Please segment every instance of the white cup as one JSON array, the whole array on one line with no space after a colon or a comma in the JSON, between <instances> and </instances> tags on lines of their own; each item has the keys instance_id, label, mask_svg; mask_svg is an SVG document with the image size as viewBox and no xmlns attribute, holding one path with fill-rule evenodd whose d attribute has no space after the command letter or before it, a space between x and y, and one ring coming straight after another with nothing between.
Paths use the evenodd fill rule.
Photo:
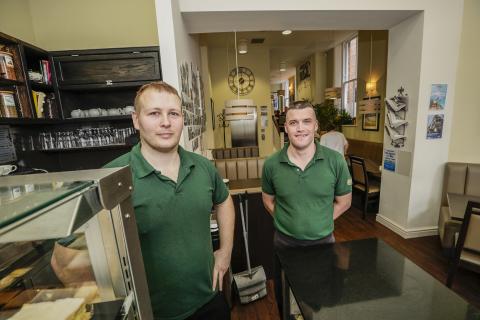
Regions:
<instances>
[{"instance_id":1,"label":"white cup","mask_svg":"<svg viewBox=\"0 0 480 320\"><path fill-rule=\"evenodd\" d=\"M82 112L83 114L82 110L78 109L74 109L76 110L71 111L71 117L74 118L78 118L82 117Z\"/></svg>"},{"instance_id":2,"label":"white cup","mask_svg":"<svg viewBox=\"0 0 480 320\"><path fill-rule=\"evenodd\" d=\"M109 116L113 116L120 115L120 113L118 109L119 108L111 108L107 110Z\"/></svg>"},{"instance_id":3,"label":"white cup","mask_svg":"<svg viewBox=\"0 0 480 320\"><path fill-rule=\"evenodd\" d=\"M8 175L9 174L17 170L17 166L15 165L1 165L0 168L0 176Z\"/></svg>"},{"instance_id":4,"label":"white cup","mask_svg":"<svg viewBox=\"0 0 480 320\"><path fill-rule=\"evenodd\" d=\"M100 114L100 109L97 108L93 108L88 110L88 115L91 117L99 117L101 113Z\"/></svg>"},{"instance_id":5,"label":"white cup","mask_svg":"<svg viewBox=\"0 0 480 320\"><path fill-rule=\"evenodd\" d=\"M134 106L127 106L123 108L124 114L128 115L132 114L135 110Z\"/></svg>"}]
</instances>

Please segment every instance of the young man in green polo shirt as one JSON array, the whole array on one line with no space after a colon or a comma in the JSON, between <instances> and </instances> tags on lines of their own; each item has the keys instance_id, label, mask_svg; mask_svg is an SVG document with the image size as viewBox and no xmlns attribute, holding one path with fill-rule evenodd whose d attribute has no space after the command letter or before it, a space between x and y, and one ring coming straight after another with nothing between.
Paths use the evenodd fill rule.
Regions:
<instances>
[{"instance_id":1,"label":"young man in green polo shirt","mask_svg":"<svg viewBox=\"0 0 480 320\"><path fill-rule=\"evenodd\" d=\"M229 267L233 242L234 220L234 208L229 192L215 168L206 158L184 150L178 145L183 129L183 117L181 107L181 101L176 89L163 82L155 82L144 86L139 90L135 99L135 111L132 115L134 125L140 134L140 143L133 147L130 152L112 161L107 167L131 166L134 186L133 201L152 306L155 319L230 319L230 311L223 296L217 290L222 290L222 280ZM220 249L213 253L210 231L210 213L213 205L216 209L220 235Z\"/></svg>"},{"instance_id":2,"label":"young man in green polo shirt","mask_svg":"<svg viewBox=\"0 0 480 320\"><path fill-rule=\"evenodd\" d=\"M351 179L346 162L340 153L320 145L314 141L314 135L318 128L318 124L313 107L309 102L299 101L288 108L286 116L285 129L289 139L289 144L266 160L264 166L262 177L262 197L265 208L273 216L275 229L274 242L274 248L289 247L299 247L334 242L334 221L351 206ZM280 271L278 260L275 256L276 265L275 278L275 288L279 310L282 310Z\"/></svg>"}]
</instances>

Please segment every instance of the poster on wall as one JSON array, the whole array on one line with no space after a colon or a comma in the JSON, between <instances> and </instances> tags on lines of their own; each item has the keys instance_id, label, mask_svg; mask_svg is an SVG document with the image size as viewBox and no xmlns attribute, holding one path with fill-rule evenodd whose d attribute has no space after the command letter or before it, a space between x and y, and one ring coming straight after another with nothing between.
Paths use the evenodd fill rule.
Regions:
<instances>
[{"instance_id":1,"label":"poster on wall","mask_svg":"<svg viewBox=\"0 0 480 320\"><path fill-rule=\"evenodd\" d=\"M384 163L383 165L384 169L390 171L395 172L396 166L396 152L395 150L385 149L384 152Z\"/></svg>"},{"instance_id":2,"label":"poster on wall","mask_svg":"<svg viewBox=\"0 0 480 320\"><path fill-rule=\"evenodd\" d=\"M431 88L431 92L429 106L429 110L444 110L445 108L446 97L447 91L447 84L432 84Z\"/></svg>"},{"instance_id":3,"label":"poster on wall","mask_svg":"<svg viewBox=\"0 0 480 320\"><path fill-rule=\"evenodd\" d=\"M427 124L427 139L440 139L442 138L444 119L444 114L435 114L431 115L428 115Z\"/></svg>"}]
</instances>

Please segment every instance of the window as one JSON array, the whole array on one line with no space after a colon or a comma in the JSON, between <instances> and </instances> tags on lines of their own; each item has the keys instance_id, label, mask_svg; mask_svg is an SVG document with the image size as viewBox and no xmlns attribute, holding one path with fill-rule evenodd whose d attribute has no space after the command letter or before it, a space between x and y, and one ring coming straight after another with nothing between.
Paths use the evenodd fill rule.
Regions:
<instances>
[{"instance_id":1,"label":"window","mask_svg":"<svg viewBox=\"0 0 480 320\"><path fill-rule=\"evenodd\" d=\"M348 112L352 117L356 117L356 102L357 80L357 50L358 38L357 36L343 43L343 48L342 52L343 56L342 84L342 109Z\"/></svg>"}]
</instances>

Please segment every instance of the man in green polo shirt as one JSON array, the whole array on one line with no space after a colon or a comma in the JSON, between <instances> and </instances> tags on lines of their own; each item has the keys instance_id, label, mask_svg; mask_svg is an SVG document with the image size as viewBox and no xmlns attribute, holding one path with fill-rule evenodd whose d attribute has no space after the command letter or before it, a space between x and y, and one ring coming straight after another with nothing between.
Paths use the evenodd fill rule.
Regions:
<instances>
[{"instance_id":1,"label":"man in green polo shirt","mask_svg":"<svg viewBox=\"0 0 480 320\"><path fill-rule=\"evenodd\" d=\"M299 247L334 242L333 232L334 228L334 221L351 206L351 180L346 162L342 155L335 151L320 145L314 141L314 135L318 128L318 124L313 107L309 102L299 101L288 108L286 116L285 129L289 139L289 144L266 160L264 165L262 177L262 197L265 208L273 216L275 229L274 242L274 248L287 247ZM282 311L281 286L279 264L276 258L275 286L278 307Z\"/></svg>"},{"instance_id":2,"label":"man in green polo shirt","mask_svg":"<svg viewBox=\"0 0 480 320\"><path fill-rule=\"evenodd\" d=\"M234 208L229 192L215 168L206 158L186 151L178 145L183 128L183 117L181 107L181 101L176 89L163 82L155 82L144 86L139 90L135 99L135 111L132 116L134 125L140 134L140 143L133 147L130 152L110 162L107 167L131 166L134 186L133 201L152 306L155 319L230 319L230 311L223 296L217 290L222 290L222 280L230 264L234 226ZM212 207L216 208L220 237L220 249L213 253L210 231L210 215Z\"/></svg>"}]
</instances>

